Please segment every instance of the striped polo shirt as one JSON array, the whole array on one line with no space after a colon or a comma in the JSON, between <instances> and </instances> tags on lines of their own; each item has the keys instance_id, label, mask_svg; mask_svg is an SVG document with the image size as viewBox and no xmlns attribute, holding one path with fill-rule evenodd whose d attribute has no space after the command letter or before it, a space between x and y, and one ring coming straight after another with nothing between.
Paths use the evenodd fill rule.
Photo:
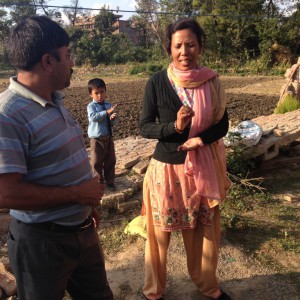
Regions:
<instances>
[{"instance_id":1,"label":"striped polo shirt","mask_svg":"<svg viewBox=\"0 0 300 300\"><path fill-rule=\"evenodd\" d=\"M13 76L7 90L0 94L0 174L9 173L22 173L22 181L52 187L58 186L63 187L77 185L92 178L92 171L84 144L82 131L78 124L64 106L62 96L59 92L55 92L53 103L48 102L19 84ZM74 224L82 222L91 213L91 207L78 204L69 204L56 208L39 211L32 211L10 210L10 214L17 219L27 223L35 223L49 221L54 221L64 224ZM43 195L40 195L40 201L43 202Z\"/></svg>"}]
</instances>

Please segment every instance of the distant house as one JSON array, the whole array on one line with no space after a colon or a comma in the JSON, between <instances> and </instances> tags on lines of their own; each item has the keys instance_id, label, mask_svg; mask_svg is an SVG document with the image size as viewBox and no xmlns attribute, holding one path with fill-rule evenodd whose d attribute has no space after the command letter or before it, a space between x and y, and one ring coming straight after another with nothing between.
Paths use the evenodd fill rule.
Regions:
<instances>
[{"instance_id":1,"label":"distant house","mask_svg":"<svg viewBox=\"0 0 300 300\"><path fill-rule=\"evenodd\" d=\"M122 33L127 34L129 38L133 43L137 43L138 41L137 33L136 32L128 20L119 20L124 16L120 15L115 15L117 18L116 22L113 25L118 28L112 33L114 34L118 34ZM91 31L94 29L95 20L95 16L81 16L77 17L74 25L86 30Z\"/></svg>"},{"instance_id":2,"label":"distant house","mask_svg":"<svg viewBox=\"0 0 300 300\"><path fill-rule=\"evenodd\" d=\"M116 25L118 29L113 32L113 34L118 34L123 33L127 34L129 38L132 42L136 44L138 42L138 38L136 30L132 27L130 22L126 20L127 21L118 19L114 25Z\"/></svg>"},{"instance_id":3,"label":"distant house","mask_svg":"<svg viewBox=\"0 0 300 300\"><path fill-rule=\"evenodd\" d=\"M84 15L76 18L74 25L82 28L83 29L88 30L90 31L94 29L94 22L95 24L94 17L92 16L84 16Z\"/></svg>"}]
</instances>

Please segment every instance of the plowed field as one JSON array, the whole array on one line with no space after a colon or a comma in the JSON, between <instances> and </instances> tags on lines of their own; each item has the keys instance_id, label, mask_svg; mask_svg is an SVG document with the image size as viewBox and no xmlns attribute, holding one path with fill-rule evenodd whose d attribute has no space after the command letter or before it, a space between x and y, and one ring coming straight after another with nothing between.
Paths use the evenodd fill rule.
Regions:
<instances>
[{"instance_id":1,"label":"plowed field","mask_svg":"<svg viewBox=\"0 0 300 300\"><path fill-rule=\"evenodd\" d=\"M279 98L279 93L281 86L285 83L285 79L281 77L227 77L223 76L221 79L227 94L227 106L231 122L234 124L246 119L251 119L259 116L272 114ZM111 81L107 79L107 99L113 104L119 103L118 110L119 123L115 126L114 133L114 139L118 139L134 135L139 135L139 130L138 126L141 108L141 104L147 79L133 80L129 80L117 82L117 78ZM91 100L84 82L76 82L74 77L71 87L66 90L65 106L69 108L84 130L86 145L88 145L87 130L87 117L86 106Z\"/></svg>"}]
</instances>

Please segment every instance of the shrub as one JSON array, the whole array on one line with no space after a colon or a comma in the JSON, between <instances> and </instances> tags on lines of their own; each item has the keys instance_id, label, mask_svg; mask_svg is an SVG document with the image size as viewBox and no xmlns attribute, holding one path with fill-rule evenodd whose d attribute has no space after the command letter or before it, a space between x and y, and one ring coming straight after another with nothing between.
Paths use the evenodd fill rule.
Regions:
<instances>
[{"instance_id":1,"label":"shrub","mask_svg":"<svg viewBox=\"0 0 300 300\"><path fill-rule=\"evenodd\" d=\"M156 73L157 72L161 70L162 70L163 66L164 65L158 64L149 64L148 68L147 68L150 74Z\"/></svg>"},{"instance_id":2,"label":"shrub","mask_svg":"<svg viewBox=\"0 0 300 300\"><path fill-rule=\"evenodd\" d=\"M129 74L132 75L136 75L141 73L145 73L146 71L146 66L145 64L141 64L139 65L135 65L129 70Z\"/></svg>"},{"instance_id":3,"label":"shrub","mask_svg":"<svg viewBox=\"0 0 300 300\"><path fill-rule=\"evenodd\" d=\"M134 65L129 72L131 76L132 75L143 74L147 75L151 75L163 69L163 64L149 63L142 63L140 64Z\"/></svg>"},{"instance_id":4,"label":"shrub","mask_svg":"<svg viewBox=\"0 0 300 300\"><path fill-rule=\"evenodd\" d=\"M296 110L300 108L300 102L295 96L291 95L287 95L278 105L275 109L274 113L277 114L284 114L284 113Z\"/></svg>"},{"instance_id":5,"label":"shrub","mask_svg":"<svg viewBox=\"0 0 300 300\"><path fill-rule=\"evenodd\" d=\"M227 149L227 168L228 172L235 176L242 178L243 178L247 177L250 173L254 171L256 167L255 159L251 158L253 159L247 158L244 154L245 146L241 145L237 145L229 149Z\"/></svg>"}]
</instances>

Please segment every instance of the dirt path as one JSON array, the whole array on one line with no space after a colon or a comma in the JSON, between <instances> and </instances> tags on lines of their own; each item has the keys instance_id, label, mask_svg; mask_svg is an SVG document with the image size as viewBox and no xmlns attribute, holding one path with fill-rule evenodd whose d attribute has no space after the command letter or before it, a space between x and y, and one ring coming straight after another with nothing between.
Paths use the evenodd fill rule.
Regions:
<instances>
[{"instance_id":1,"label":"dirt path","mask_svg":"<svg viewBox=\"0 0 300 300\"><path fill-rule=\"evenodd\" d=\"M294 300L299 299L295 286L287 281L284 275L273 272L265 268L258 262L248 256L241 250L233 246L223 238L219 264L219 269L218 273L221 280L221 287L235 300L260 300L275 299ZM143 299L141 289L143 284L144 270L144 241L140 237L138 241L119 254L107 257L106 264L108 278L114 293L116 300L134 300ZM172 237L170 247L168 261L168 274L166 294L164 296L166 300L201 300L206 298L202 297L190 279L187 272L184 251L180 237Z\"/></svg>"},{"instance_id":2,"label":"dirt path","mask_svg":"<svg viewBox=\"0 0 300 300\"><path fill-rule=\"evenodd\" d=\"M233 244L228 241L226 232L224 229L222 234L218 273L221 283L221 287L231 296L233 300L266 300L270 299L287 300L291 299L295 300L300 299L296 284L288 278L287 274L279 272L275 265L266 267L239 245ZM138 300L143 299L142 293L142 289L144 277L144 254L145 240L138 236L135 242L131 243L119 252L106 255L106 267L109 281L114 293L116 300ZM172 234L168 257L167 284L166 292L164 296L165 300L203 300L207 299L201 295L189 277L186 266L185 251L180 233ZM299 255L290 258L290 263L294 264L295 275L299 278L300 270L300 260ZM282 255L282 260L288 260L289 255L286 253ZM140 193L136 198L141 197Z\"/></svg>"}]
</instances>

